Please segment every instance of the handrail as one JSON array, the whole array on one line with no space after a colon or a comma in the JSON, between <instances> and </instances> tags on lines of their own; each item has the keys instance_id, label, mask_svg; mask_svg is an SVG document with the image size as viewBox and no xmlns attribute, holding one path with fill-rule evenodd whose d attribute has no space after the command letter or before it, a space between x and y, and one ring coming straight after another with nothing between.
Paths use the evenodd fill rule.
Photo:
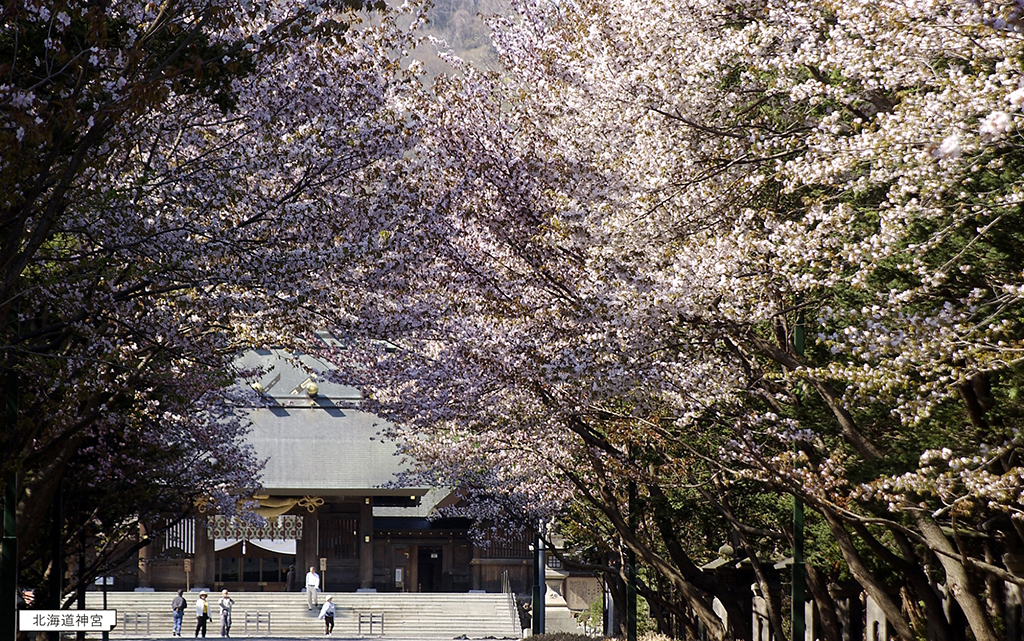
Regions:
<instances>
[{"instance_id":1,"label":"handrail","mask_svg":"<svg viewBox=\"0 0 1024 641\"><path fill-rule=\"evenodd\" d=\"M368 625L370 635L373 635L375 625L379 626L379 633L382 637L384 634L384 613L366 613L360 612L358 615L358 633L361 637L363 634L363 628L364 624Z\"/></svg>"},{"instance_id":2,"label":"handrail","mask_svg":"<svg viewBox=\"0 0 1024 641\"><path fill-rule=\"evenodd\" d=\"M511 616L513 629L517 631L517 636L522 637L522 630L516 602L515 596L512 590L508 570L503 570L501 579L502 592L505 594Z\"/></svg>"},{"instance_id":3,"label":"handrail","mask_svg":"<svg viewBox=\"0 0 1024 641\"><path fill-rule=\"evenodd\" d=\"M261 624L266 623L266 634L270 634L271 630L271 613L258 611L254 612L246 611L244 614L244 631L247 635L249 631L249 623L255 623L255 633L259 634Z\"/></svg>"},{"instance_id":4,"label":"handrail","mask_svg":"<svg viewBox=\"0 0 1024 641\"><path fill-rule=\"evenodd\" d=\"M148 612L122 612L123 624L123 630L126 635L129 633L129 624L134 622L134 628L133 632L138 635L139 631L139 624L145 621L145 633L148 637L150 633L150 617Z\"/></svg>"}]
</instances>

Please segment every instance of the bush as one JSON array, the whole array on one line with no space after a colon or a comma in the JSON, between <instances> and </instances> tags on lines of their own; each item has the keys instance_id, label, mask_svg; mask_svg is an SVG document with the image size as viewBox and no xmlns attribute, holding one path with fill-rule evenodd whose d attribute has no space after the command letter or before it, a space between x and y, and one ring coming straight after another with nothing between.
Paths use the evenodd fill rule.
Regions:
<instances>
[{"instance_id":1,"label":"bush","mask_svg":"<svg viewBox=\"0 0 1024 641\"><path fill-rule=\"evenodd\" d=\"M593 637L581 634L565 633L553 633L549 634L542 634L529 637L532 641L606 641L608 637L598 636Z\"/></svg>"}]
</instances>

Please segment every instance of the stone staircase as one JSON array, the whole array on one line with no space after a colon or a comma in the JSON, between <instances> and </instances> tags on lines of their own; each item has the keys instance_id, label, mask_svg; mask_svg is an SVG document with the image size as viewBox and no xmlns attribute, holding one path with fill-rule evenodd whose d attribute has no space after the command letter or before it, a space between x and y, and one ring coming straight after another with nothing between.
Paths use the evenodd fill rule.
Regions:
<instances>
[{"instance_id":1,"label":"stone staircase","mask_svg":"<svg viewBox=\"0 0 1024 641\"><path fill-rule=\"evenodd\" d=\"M522 638L517 614L510 605L508 595L501 593L332 593L336 609L334 638L453 639L457 637L474 639L491 638ZM323 637L323 622L316 618L320 610L307 611L305 594L277 592L232 592L234 603L231 637ZM118 625L109 638L169 638L172 630L171 602L175 594L171 592L107 592L107 609L117 610ZM182 638L191 637L195 629L194 603L199 596L190 592L182 630ZM220 632L216 604L219 593L210 593L212 619L208 622L208 636L219 637ZM88 592L86 602L87 609L102 609L101 592ZM322 605L325 597L322 593L317 600ZM257 631L256 613L261 615ZM374 615L371 631L369 615ZM97 634L89 633L89 638L99 638ZM246 631L246 614L250 619Z\"/></svg>"}]
</instances>

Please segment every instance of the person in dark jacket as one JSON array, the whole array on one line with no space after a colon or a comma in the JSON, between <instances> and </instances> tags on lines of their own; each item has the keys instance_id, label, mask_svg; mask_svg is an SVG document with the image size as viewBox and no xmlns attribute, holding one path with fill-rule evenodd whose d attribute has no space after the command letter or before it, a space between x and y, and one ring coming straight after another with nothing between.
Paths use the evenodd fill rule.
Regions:
<instances>
[{"instance_id":1,"label":"person in dark jacket","mask_svg":"<svg viewBox=\"0 0 1024 641\"><path fill-rule=\"evenodd\" d=\"M183 590L179 589L175 598L173 599L171 604L173 616L173 629L172 636L181 636L181 629L183 621L184 613L187 603L183 596Z\"/></svg>"}]
</instances>

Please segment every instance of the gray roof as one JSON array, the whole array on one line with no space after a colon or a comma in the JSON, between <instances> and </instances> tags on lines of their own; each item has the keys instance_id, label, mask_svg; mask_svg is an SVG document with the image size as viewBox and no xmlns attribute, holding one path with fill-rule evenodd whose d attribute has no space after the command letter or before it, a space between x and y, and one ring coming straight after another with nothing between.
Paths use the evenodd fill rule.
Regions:
<instances>
[{"instance_id":1,"label":"gray roof","mask_svg":"<svg viewBox=\"0 0 1024 641\"><path fill-rule=\"evenodd\" d=\"M381 418L358 409L359 392L355 388L329 382L313 373L319 389L316 396L310 397L300 386L310 376L310 366L326 372L327 365L308 356L296 356L282 350L254 350L241 356L236 363L240 369L260 367L266 370L259 378L264 393L253 406L240 409L252 421L252 430L247 439L260 459L267 459L261 484L265 493L281 495L358 496L373 495L422 496L428 488L386 488L404 467L395 443L381 436L381 431L389 424Z\"/></svg>"},{"instance_id":2,"label":"gray roof","mask_svg":"<svg viewBox=\"0 0 1024 641\"><path fill-rule=\"evenodd\" d=\"M308 404L309 398L302 386L309 381L316 382L318 389L317 398L339 401L359 401L363 396L357 388L331 381L329 374L335 370L330 364L307 354L297 354L281 348L249 350L235 360L235 367L239 370L260 370L259 375L246 383L258 384L265 399L276 401L282 405L291 403Z\"/></svg>"},{"instance_id":3,"label":"gray roof","mask_svg":"<svg viewBox=\"0 0 1024 641\"><path fill-rule=\"evenodd\" d=\"M247 441L253 445L259 457L267 459L261 482L264 491L272 494L313 495L422 495L427 488L403 489L382 487L395 480L394 474L403 468L394 443L381 437L379 432L386 424L374 415L351 409L324 409L319 407L291 408L251 408L246 412L254 425Z\"/></svg>"}]
</instances>

